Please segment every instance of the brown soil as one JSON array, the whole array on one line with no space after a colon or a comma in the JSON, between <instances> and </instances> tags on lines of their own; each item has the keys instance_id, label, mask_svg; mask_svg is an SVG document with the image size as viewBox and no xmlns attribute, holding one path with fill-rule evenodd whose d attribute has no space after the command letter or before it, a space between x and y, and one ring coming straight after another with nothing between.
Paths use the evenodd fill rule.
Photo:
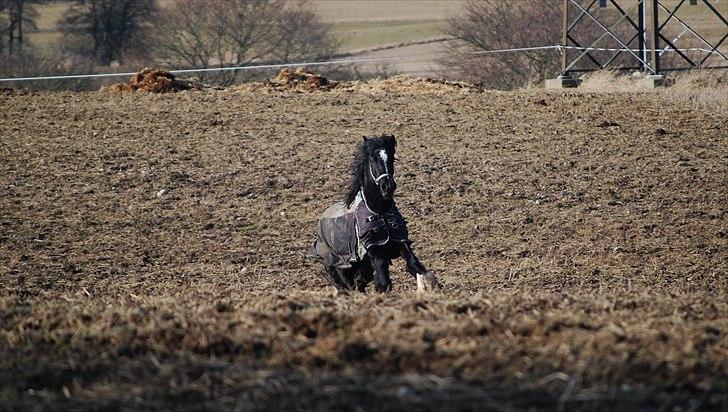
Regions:
<instances>
[{"instance_id":1,"label":"brown soil","mask_svg":"<svg viewBox=\"0 0 728 412\"><path fill-rule=\"evenodd\" d=\"M275 78L261 82L253 82L232 86L229 90L240 92L257 92L266 94L276 92L285 92L304 93L336 91L342 93L407 93L443 93L450 94L456 92L467 93L474 92L478 93L483 91L482 87L461 82L457 82L428 78L416 78L405 75L400 75L381 80L371 81L360 81L338 82L332 81L305 68L300 67L295 69L285 68L278 73Z\"/></svg>"},{"instance_id":2,"label":"brown soil","mask_svg":"<svg viewBox=\"0 0 728 412\"><path fill-rule=\"evenodd\" d=\"M515 93L406 89L375 82L309 94L206 90L181 94L3 93L0 104L0 409L397 409L660 409L719 409L728 407L728 116L718 112L692 110L652 94L523 91ZM417 253L443 280L443 291L418 297L400 262L395 265L393 293L336 296L318 279L319 265L303 257L319 213L341 196L353 147L365 135L394 131L398 138L398 205L409 222Z\"/></svg>"}]
</instances>

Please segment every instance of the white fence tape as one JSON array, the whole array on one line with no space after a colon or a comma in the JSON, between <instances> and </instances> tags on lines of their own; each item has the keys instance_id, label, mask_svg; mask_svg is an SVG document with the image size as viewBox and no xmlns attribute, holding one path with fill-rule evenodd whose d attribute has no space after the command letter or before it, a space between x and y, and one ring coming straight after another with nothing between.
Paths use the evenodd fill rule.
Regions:
<instances>
[{"instance_id":1,"label":"white fence tape","mask_svg":"<svg viewBox=\"0 0 728 412\"><path fill-rule=\"evenodd\" d=\"M488 50L472 51L468 54L484 54L493 53L508 52L529 51L536 50L555 49L559 49L563 47L559 45L554 45L552 46L540 46L532 47L512 48L508 49Z\"/></svg>"},{"instance_id":2,"label":"white fence tape","mask_svg":"<svg viewBox=\"0 0 728 412\"><path fill-rule=\"evenodd\" d=\"M183 69L170 70L169 72L174 74L225 71L250 70L290 67L331 65L363 63L382 61L403 60L422 55L411 55L407 56L399 56L375 58L337 60L314 62L308 62L277 64L245 66L238 66L207 68ZM59 80L89 78L97 78L131 76L136 72L123 72L121 73L81 74L75 75L59 75L37 76L6 78L0 78L0 82L25 81L50 80ZM557 49L562 46L544 46L478 51L471 52L477 54L524 51L528 50ZM434 53L429 53L425 55L431 55Z\"/></svg>"},{"instance_id":3,"label":"white fence tape","mask_svg":"<svg viewBox=\"0 0 728 412\"><path fill-rule=\"evenodd\" d=\"M420 55L399 56L375 58L335 60L328 61L275 64L244 66L237 66L208 68L178 69L168 71L174 74L225 71L239 71L289 67L312 66L364 63L381 61L404 60L423 55ZM120 73L109 73L66 75L33 76L25 77L0 78L0 82L56 80L115 77L130 76L136 74L135 72L124 72ZM487 50L472 51L467 53L474 54L483 54L526 51L555 49L560 51L563 49L572 49L594 51L640 51L636 49L614 48L581 47L555 45L550 46L542 46ZM706 52L710 54L718 52L701 48L687 48L678 50L683 51L699 51ZM673 49L667 50L660 49L659 51L674 51ZM429 53L424 55L430 55L435 53ZM647 53L652 50L646 49Z\"/></svg>"},{"instance_id":4,"label":"white fence tape","mask_svg":"<svg viewBox=\"0 0 728 412\"><path fill-rule=\"evenodd\" d=\"M358 59L340 60L316 62L278 64L247 66L237 66L210 68L183 69L169 70L172 74L224 71L249 70L290 67L330 65L335 64L348 64L377 61L406 59L410 56L400 56L396 57L390 57L363 59ZM36 76L27 77L5 78L0 79L0 82L19 81L46 80L76 79L83 78L96 78L111 77L130 76L136 74L136 72L124 72L120 73L110 73L90 74L68 75Z\"/></svg>"}]
</instances>

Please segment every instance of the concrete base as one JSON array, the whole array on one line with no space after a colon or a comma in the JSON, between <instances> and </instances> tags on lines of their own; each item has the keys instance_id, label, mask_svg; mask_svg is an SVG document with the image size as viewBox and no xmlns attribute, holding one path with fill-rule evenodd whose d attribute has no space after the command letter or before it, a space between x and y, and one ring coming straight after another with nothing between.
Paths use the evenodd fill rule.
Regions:
<instances>
[{"instance_id":1,"label":"concrete base","mask_svg":"<svg viewBox=\"0 0 728 412\"><path fill-rule=\"evenodd\" d=\"M651 88L659 87L665 85L665 79L663 75L648 75L636 80L641 86Z\"/></svg>"},{"instance_id":2,"label":"concrete base","mask_svg":"<svg viewBox=\"0 0 728 412\"><path fill-rule=\"evenodd\" d=\"M549 89L553 89L570 88L578 87L581 81L577 79L570 76L559 76L554 79L547 79L545 83L545 88Z\"/></svg>"}]
</instances>

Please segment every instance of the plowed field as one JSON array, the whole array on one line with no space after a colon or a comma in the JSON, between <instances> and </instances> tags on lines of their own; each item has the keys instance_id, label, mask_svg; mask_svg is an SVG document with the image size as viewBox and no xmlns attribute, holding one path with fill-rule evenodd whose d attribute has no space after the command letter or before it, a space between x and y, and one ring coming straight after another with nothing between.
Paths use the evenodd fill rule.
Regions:
<instances>
[{"instance_id":1,"label":"plowed field","mask_svg":"<svg viewBox=\"0 0 728 412\"><path fill-rule=\"evenodd\" d=\"M327 92L299 93L238 89L161 94L133 93L30 93L6 90L0 97L0 409L147 409L338 410L607 409L726 410L728 399L728 115L661 100L659 94L522 91L501 93L419 83L398 87L376 82ZM400 261L393 267L394 292L337 296L320 280L318 263L303 258L319 213L343 195L349 162L360 136L392 132L398 137L397 201L408 222L416 252L444 283L440 292L418 296Z\"/></svg>"}]
</instances>

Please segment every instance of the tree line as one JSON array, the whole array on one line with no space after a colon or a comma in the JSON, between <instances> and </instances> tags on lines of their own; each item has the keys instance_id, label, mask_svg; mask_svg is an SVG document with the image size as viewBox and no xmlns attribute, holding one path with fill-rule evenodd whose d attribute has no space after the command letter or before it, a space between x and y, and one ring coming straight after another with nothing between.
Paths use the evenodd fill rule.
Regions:
<instances>
[{"instance_id":1,"label":"tree line","mask_svg":"<svg viewBox=\"0 0 728 412\"><path fill-rule=\"evenodd\" d=\"M157 0L73 0L58 22L61 39L51 55L42 57L23 35L29 29L35 29L38 16L37 7L48 0L0 0L0 73L13 67L18 70L42 63L54 62L55 69L61 69L58 62L68 62L66 66L75 65L82 59L88 68L115 65L132 66L154 64L176 67L191 67L204 68L265 62L281 63L325 59L335 54L338 48L338 41L332 33L331 26L321 21L309 1L261 0L218 0L214 2L191 0L179 0L161 7ZM235 71L216 75L215 83L228 84L235 80Z\"/></svg>"},{"instance_id":2,"label":"tree line","mask_svg":"<svg viewBox=\"0 0 728 412\"><path fill-rule=\"evenodd\" d=\"M52 54L40 53L27 42L27 32L37 28L38 6L52 0L0 0L0 72L2 76L87 72L114 65L135 68L154 65L181 68L203 68L260 63L285 63L329 59L337 53L339 43L330 26L321 20L309 0L178 0L160 5L159 0L82 0L64 1L68 6L57 24L62 38ZM514 2L495 0L478 0L465 3L459 13L449 19L443 31L452 39L440 60L444 77L478 83L490 88L510 89L558 75L558 55L552 50L499 54L478 54L483 50L558 44L561 26L560 0L521 0ZM200 75L206 81L227 85L239 80L243 73L227 71ZM588 38L599 32L595 27L586 27L580 37Z\"/></svg>"}]
</instances>

